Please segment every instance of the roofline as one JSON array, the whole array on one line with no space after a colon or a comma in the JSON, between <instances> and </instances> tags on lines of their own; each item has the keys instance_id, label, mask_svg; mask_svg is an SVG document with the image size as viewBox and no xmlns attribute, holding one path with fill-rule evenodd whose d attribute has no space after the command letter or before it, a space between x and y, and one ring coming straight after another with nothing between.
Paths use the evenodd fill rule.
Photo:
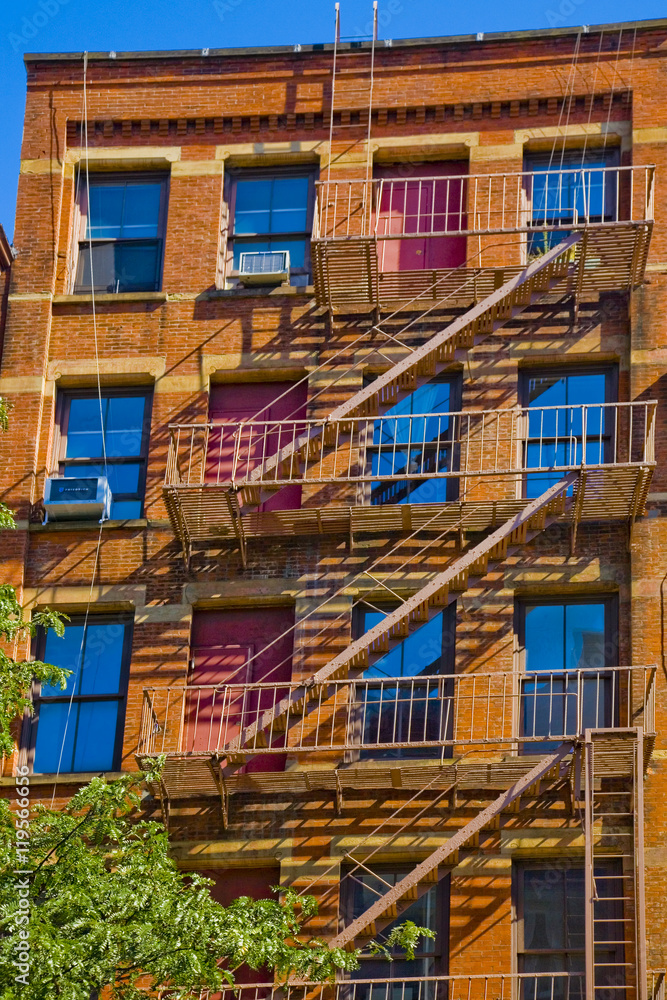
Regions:
<instances>
[{"instance_id":1,"label":"roofline","mask_svg":"<svg viewBox=\"0 0 667 1000\"><path fill-rule=\"evenodd\" d=\"M10 268L15 256L13 249L6 235L2 225L0 225L0 272L4 272Z\"/></svg>"},{"instance_id":2,"label":"roofline","mask_svg":"<svg viewBox=\"0 0 667 1000\"><path fill-rule=\"evenodd\" d=\"M313 44L212 49L162 50L111 52L88 52L88 61L168 59L284 55L307 54L333 51L333 42ZM488 42L504 42L570 36L582 31L582 26L565 27L446 36L380 41L381 46L395 48L403 48L440 45L481 44ZM622 22L585 26L586 32L592 34L602 31L611 31L667 28L667 17L646 20ZM62 52L58 53L25 53L24 63L48 61L74 61L82 59L83 52ZM370 48L372 41L362 38L359 42L349 41L339 43L339 50L352 50Z\"/></svg>"}]
</instances>

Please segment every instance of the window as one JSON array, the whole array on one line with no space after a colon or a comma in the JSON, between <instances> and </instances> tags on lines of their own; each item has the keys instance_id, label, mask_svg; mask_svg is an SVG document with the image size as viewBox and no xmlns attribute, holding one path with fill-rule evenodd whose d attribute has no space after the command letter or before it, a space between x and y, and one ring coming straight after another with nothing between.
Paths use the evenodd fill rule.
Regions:
<instances>
[{"instance_id":1,"label":"window","mask_svg":"<svg viewBox=\"0 0 667 1000\"><path fill-rule=\"evenodd\" d=\"M530 225L537 227L565 227L569 224L615 221L619 218L617 172L613 170L606 171L601 168L618 166L618 150L572 150L554 154L530 154L525 159L525 170L535 175L526 179L531 210ZM562 229L529 235L528 254L539 254L562 241L570 233Z\"/></svg>"},{"instance_id":2,"label":"window","mask_svg":"<svg viewBox=\"0 0 667 1000\"><path fill-rule=\"evenodd\" d=\"M156 291L160 289L166 212L167 189L166 178L159 175L93 176L90 180L90 195L88 200L87 186L81 174L79 206L81 221L77 272L74 291L78 293L88 292L92 289L99 293L116 292Z\"/></svg>"},{"instance_id":3,"label":"window","mask_svg":"<svg viewBox=\"0 0 667 1000\"><path fill-rule=\"evenodd\" d=\"M308 285L310 278L310 258L309 249L314 201L314 174L312 170L296 171L284 170L280 171L244 171L232 175L230 197L232 220L232 234L233 268L238 271L241 253L287 250L290 255L291 285Z\"/></svg>"},{"instance_id":4,"label":"window","mask_svg":"<svg viewBox=\"0 0 667 1000\"><path fill-rule=\"evenodd\" d=\"M44 683L36 699L36 709L33 721L33 769L36 773L108 771L119 769L127 683L130 659L132 626L130 618L113 618L89 615L87 623L74 617L66 626L64 637L60 638L52 630L38 640L37 656L42 660L73 671L68 680L66 691Z\"/></svg>"},{"instance_id":5,"label":"window","mask_svg":"<svg viewBox=\"0 0 667 1000\"><path fill-rule=\"evenodd\" d=\"M522 1000L585 1000L585 875L583 866L563 862L559 864L526 863L515 868L515 879L518 938L518 972L523 973L567 973L571 975L525 979L522 984ZM612 860L595 864L595 885L597 898L594 904L595 936L596 987L615 987L611 996L620 996L623 983L623 948L621 942L624 936L623 905L623 881L621 865Z\"/></svg>"},{"instance_id":6,"label":"window","mask_svg":"<svg viewBox=\"0 0 667 1000\"><path fill-rule=\"evenodd\" d=\"M558 742L544 742L541 737L577 736L586 728L604 728L614 725L618 704L618 697L610 667L617 665L617 601L612 597L567 602L559 600L537 602L523 602L520 606L519 641L524 657L524 675L522 693L521 735L531 740L539 739L539 749L554 748ZM536 742L523 743L525 752L536 752Z\"/></svg>"},{"instance_id":7,"label":"window","mask_svg":"<svg viewBox=\"0 0 667 1000\"><path fill-rule=\"evenodd\" d=\"M617 370L611 367L556 370L547 368L522 373L522 403L528 411L527 437L524 448L524 465L526 469L546 469L577 467L584 461L590 465L599 465L613 460L615 417L613 408L606 408L603 404L617 401ZM528 472L525 478L525 494L527 498L535 498L561 479L564 472L544 472L540 473Z\"/></svg>"},{"instance_id":8,"label":"window","mask_svg":"<svg viewBox=\"0 0 667 1000\"><path fill-rule=\"evenodd\" d=\"M372 442L368 447L373 475L381 477L381 481L371 486L370 503L376 505L391 503L440 503L456 499L458 495L458 478L445 478L444 474L457 470L458 452L454 444L454 422L449 414L460 410L460 381L452 377L435 379L420 387L389 410L374 422ZM409 479L397 478L407 473L411 474Z\"/></svg>"},{"instance_id":9,"label":"window","mask_svg":"<svg viewBox=\"0 0 667 1000\"><path fill-rule=\"evenodd\" d=\"M60 401L59 474L70 478L84 475L107 476L112 494L111 517L115 519L141 518L146 476L146 464L150 423L150 392L138 390L102 392L101 404L97 391L65 393Z\"/></svg>"},{"instance_id":10,"label":"window","mask_svg":"<svg viewBox=\"0 0 667 1000\"><path fill-rule=\"evenodd\" d=\"M365 671L357 685L359 740L366 748L361 751L361 758L428 758L451 755L452 747L440 748L437 743L450 737L453 730L453 694L449 677L453 673L456 615L456 605L452 604L421 626ZM355 632L358 637L381 622L390 611L361 603L356 610ZM417 744L410 747L395 744Z\"/></svg>"},{"instance_id":11,"label":"window","mask_svg":"<svg viewBox=\"0 0 667 1000\"><path fill-rule=\"evenodd\" d=\"M435 939L423 938L414 959L408 962L398 951L391 964L383 959L361 957L359 969L351 973L351 979L378 979L378 987L356 985L350 991L350 996L357 1000L385 1000L392 995L383 984L387 981L447 974L449 889L450 878L446 875L406 909L376 937L382 941L397 924L410 920L435 932ZM368 865L368 869L343 869L341 885L341 908L344 926L348 925L365 911L382 895L411 871L415 865L398 866ZM400 1000L435 1000L434 994L425 990L425 984L416 982L400 984Z\"/></svg>"}]
</instances>

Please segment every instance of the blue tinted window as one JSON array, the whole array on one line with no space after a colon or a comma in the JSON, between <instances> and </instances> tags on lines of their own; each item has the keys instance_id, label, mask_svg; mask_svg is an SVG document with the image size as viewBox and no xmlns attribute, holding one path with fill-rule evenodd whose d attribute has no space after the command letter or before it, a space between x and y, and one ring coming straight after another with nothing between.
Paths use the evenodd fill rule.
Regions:
<instances>
[{"instance_id":1,"label":"blue tinted window","mask_svg":"<svg viewBox=\"0 0 667 1000\"><path fill-rule=\"evenodd\" d=\"M112 494L111 518L120 519L137 518L141 516L145 457L142 452L147 414L147 399L145 395L117 395L105 394L100 401L98 395L71 398L67 417L65 460L60 470L65 477L78 477L84 475L107 476ZM118 461L136 457L137 461ZM102 461L105 448L107 463Z\"/></svg>"},{"instance_id":2,"label":"blue tinted window","mask_svg":"<svg viewBox=\"0 0 667 1000\"><path fill-rule=\"evenodd\" d=\"M117 621L107 621L66 625L63 638L52 632L47 633L43 658L47 662L72 670L65 690L46 684L41 687L34 766L35 772L50 773L55 771L70 772L109 770L113 767L120 708L124 693L122 689L123 654L127 625Z\"/></svg>"},{"instance_id":3,"label":"blue tinted window","mask_svg":"<svg viewBox=\"0 0 667 1000\"><path fill-rule=\"evenodd\" d=\"M159 234L159 222L162 185L158 183L139 183L130 180L114 184L99 184L91 183L89 208L85 239L119 239L156 238Z\"/></svg>"},{"instance_id":4,"label":"blue tinted window","mask_svg":"<svg viewBox=\"0 0 667 1000\"><path fill-rule=\"evenodd\" d=\"M525 608L525 668L527 672L544 671L562 671L576 669L602 669L605 665L605 603L587 603L531 605Z\"/></svg>"},{"instance_id":5,"label":"blue tinted window","mask_svg":"<svg viewBox=\"0 0 667 1000\"><path fill-rule=\"evenodd\" d=\"M234 235L248 235L278 233L294 233L305 230L307 226L309 179L305 177L300 178L287 177L240 179L236 182L234 225Z\"/></svg>"}]
</instances>

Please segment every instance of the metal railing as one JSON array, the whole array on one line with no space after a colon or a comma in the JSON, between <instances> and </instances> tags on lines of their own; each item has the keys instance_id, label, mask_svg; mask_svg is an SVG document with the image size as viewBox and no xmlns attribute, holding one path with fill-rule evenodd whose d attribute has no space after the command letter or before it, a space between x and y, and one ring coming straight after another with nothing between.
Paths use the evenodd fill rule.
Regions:
<instances>
[{"instance_id":1,"label":"metal railing","mask_svg":"<svg viewBox=\"0 0 667 1000\"><path fill-rule=\"evenodd\" d=\"M444 236L541 231L564 231L591 226L602 227L624 221L641 222L654 219L654 165L586 167L557 170L393 179L340 179L317 182L317 200L314 219L313 240L374 238L379 241Z\"/></svg>"},{"instance_id":2,"label":"metal railing","mask_svg":"<svg viewBox=\"0 0 667 1000\"><path fill-rule=\"evenodd\" d=\"M230 748L266 753L293 753L325 751L370 753L474 745L516 745L539 752L546 742L579 737L586 728L626 728L640 726L651 735L655 730L655 667L638 666L525 673L507 672L377 678L332 681L308 687L297 682L156 687L144 689L139 748L140 754L185 753L219 753ZM424 644L413 643L411 654L417 669L424 669L424 660L433 660L433 652Z\"/></svg>"},{"instance_id":3,"label":"metal railing","mask_svg":"<svg viewBox=\"0 0 667 1000\"><path fill-rule=\"evenodd\" d=\"M406 415L348 418L337 421L317 420L253 421L233 423L171 425L165 485L190 486L251 483L260 486L277 487L293 483L357 482L371 484L364 503L391 502L397 485L408 481L508 474L559 472L609 465L646 465L654 462L656 400L634 402Z\"/></svg>"},{"instance_id":4,"label":"metal railing","mask_svg":"<svg viewBox=\"0 0 667 1000\"><path fill-rule=\"evenodd\" d=\"M331 983L302 982L293 984L278 984L266 983L226 985L219 990L195 989L188 995L193 1000L304 1000L585 1000L585 977L583 973L569 972L485 973L469 975L388 978L392 967L388 965L387 977L380 979L357 978ZM611 991L608 995L622 997L636 995L636 987L624 984L604 986ZM169 1000L170 990L162 990L157 995L159 1000Z\"/></svg>"}]
</instances>

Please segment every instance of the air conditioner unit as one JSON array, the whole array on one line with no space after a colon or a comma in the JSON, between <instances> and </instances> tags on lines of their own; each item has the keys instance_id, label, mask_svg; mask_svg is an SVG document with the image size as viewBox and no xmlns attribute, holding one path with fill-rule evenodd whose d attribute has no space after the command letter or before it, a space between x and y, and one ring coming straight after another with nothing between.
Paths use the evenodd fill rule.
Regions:
<instances>
[{"instance_id":1,"label":"air conditioner unit","mask_svg":"<svg viewBox=\"0 0 667 1000\"><path fill-rule=\"evenodd\" d=\"M290 268L290 258L289 251L264 251L262 252L245 252L240 254L239 269L239 281L245 285L255 285L280 284L285 281L289 280Z\"/></svg>"},{"instance_id":2,"label":"air conditioner unit","mask_svg":"<svg viewBox=\"0 0 667 1000\"><path fill-rule=\"evenodd\" d=\"M106 476L82 476L80 477L46 478L44 504L47 521L94 519L98 521L109 519L112 495Z\"/></svg>"}]
</instances>

